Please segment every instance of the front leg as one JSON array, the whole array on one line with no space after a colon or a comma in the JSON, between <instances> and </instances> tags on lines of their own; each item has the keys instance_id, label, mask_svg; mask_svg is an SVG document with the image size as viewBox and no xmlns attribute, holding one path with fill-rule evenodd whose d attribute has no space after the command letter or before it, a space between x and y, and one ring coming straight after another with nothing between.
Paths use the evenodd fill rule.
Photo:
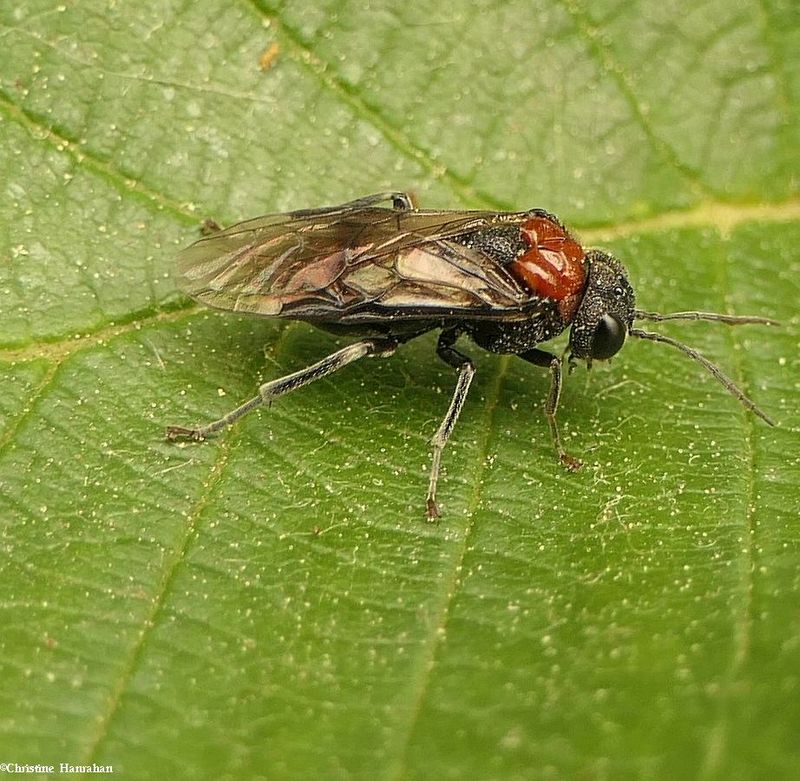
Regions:
<instances>
[{"instance_id":1,"label":"front leg","mask_svg":"<svg viewBox=\"0 0 800 781\"><path fill-rule=\"evenodd\" d=\"M549 368L551 381L545 409L553 443L560 461L565 467L572 471L576 471L582 467L582 462L567 453L563 448L556 419L556 415L560 397L562 382L562 361L556 356L540 349L533 349L519 354L519 357L537 366Z\"/></svg>"},{"instance_id":2,"label":"front leg","mask_svg":"<svg viewBox=\"0 0 800 781\"><path fill-rule=\"evenodd\" d=\"M441 516L435 498L442 453L460 414L475 372L474 366L469 358L453 347L460 333L454 329L442 331L437 344L437 355L459 372L457 381L448 411L432 441L433 449L433 459L426 505L428 520L433 521Z\"/></svg>"}]
</instances>

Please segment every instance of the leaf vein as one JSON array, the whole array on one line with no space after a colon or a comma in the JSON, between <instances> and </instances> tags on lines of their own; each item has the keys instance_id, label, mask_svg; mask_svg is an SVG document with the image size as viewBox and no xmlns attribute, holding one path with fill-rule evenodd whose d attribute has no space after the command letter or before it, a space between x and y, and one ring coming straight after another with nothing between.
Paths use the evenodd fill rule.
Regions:
<instances>
[{"instance_id":1,"label":"leaf vein","mask_svg":"<svg viewBox=\"0 0 800 781\"><path fill-rule=\"evenodd\" d=\"M0 88L0 109L8 119L26 128L36 139L46 141L60 153L65 153L73 159L78 167L90 172L109 183L123 195L136 197L148 204L169 213L184 223L198 223L198 218L188 208L144 184L133 175L126 172L105 159L85 149L79 140L71 135L67 130L45 122L43 118L24 108L14 101L8 93Z\"/></svg>"},{"instance_id":2,"label":"leaf vein","mask_svg":"<svg viewBox=\"0 0 800 781\"><path fill-rule=\"evenodd\" d=\"M463 203L480 207L501 209L502 206L496 197L471 186L467 179L455 173L384 116L376 105L372 104L351 85L342 79L328 61L324 60L307 45L297 31L282 18L277 11L267 12L257 0L247 0L257 11L271 21L277 21L284 38L293 51L294 59L309 70L326 89L348 105L356 114L367 122L385 138L387 142L401 154L415 162L435 179L446 182Z\"/></svg>"},{"instance_id":3,"label":"leaf vein","mask_svg":"<svg viewBox=\"0 0 800 781\"><path fill-rule=\"evenodd\" d=\"M114 718L119 711L124 694L135 674L143 654L147 641L156 625L156 620L165 603L181 563L185 557L201 516L222 476L229 457L232 445L229 438L223 440L219 446L216 460L211 469L209 478L206 482L204 491L186 517L183 539L163 572L161 582L152 599L150 611L143 621L141 629L118 679L116 683L111 689L105 710L98 719L98 726L87 747L82 764L90 765L98 754L101 745L108 735Z\"/></svg>"},{"instance_id":4,"label":"leaf vein","mask_svg":"<svg viewBox=\"0 0 800 781\"><path fill-rule=\"evenodd\" d=\"M0 454L14 441L22 426L36 411L37 402L52 385L61 363L53 363L40 381L33 389L27 401L23 406L21 411L10 423L0 437Z\"/></svg>"},{"instance_id":5,"label":"leaf vein","mask_svg":"<svg viewBox=\"0 0 800 781\"><path fill-rule=\"evenodd\" d=\"M580 6L577 0L560 0L563 6L575 24L577 31L585 43L587 52L594 57L602 69L617 86L620 94L629 106L633 118L639 125L654 151L686 180L696 195L708 197L714 193L707 183L702 180L697 170L681 161L677 153L654 129L648 120L645 112L633 89L630 76L595 32L585 12Z\"/></svg>"},{"instance_id":6,"label":"leaf vein","mask_svg":"<svg viewBox=\"0 0 800 781\"><path fill-rule=\"evenodd\" d=\"M394 752L387 751L394 756L387 761L387 771L384 778L400 781L405 775L407 757L429 688L435 667L437 654L442 644L460 582L460 574L467 551L469 538L474 528L475 514L481 503L482 478L487 469L488 448L494 432L494 416L510 361L509 356L502 356L487 398L485 406L483 433L478 450L478 458L474 471L472 495L469 502L466 528L448 564L446 575L442 580L442 593L430 634L424 644L416 672L416 685L412 687L406 712L408 716L407 721L393 730L397 738Z\"/></svg>"}]
</instances>

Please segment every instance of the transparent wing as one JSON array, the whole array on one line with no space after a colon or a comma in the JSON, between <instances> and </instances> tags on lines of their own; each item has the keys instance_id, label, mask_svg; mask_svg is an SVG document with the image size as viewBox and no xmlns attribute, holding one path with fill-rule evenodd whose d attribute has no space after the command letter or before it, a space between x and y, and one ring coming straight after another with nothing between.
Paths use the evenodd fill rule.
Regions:
<instances>
[{"instance_id":1,"label":"transparent wing","mask_svg":"<svg viewBox=\"0 0 800 781\"><path fill-rule=\"evenodd\" d=\"M365 322L389 315L396 319L446 318L502 309L518 310L532 299L507 272L483 254L451 240L455 237L485 227L522 221L526 215L471 211L402 211L375 207L335 208L270 215L244 222L202 239L183 251L178 258L179 283L184 292L209 306L232 311L326 322Z\"/></svg>"}]
</instances>

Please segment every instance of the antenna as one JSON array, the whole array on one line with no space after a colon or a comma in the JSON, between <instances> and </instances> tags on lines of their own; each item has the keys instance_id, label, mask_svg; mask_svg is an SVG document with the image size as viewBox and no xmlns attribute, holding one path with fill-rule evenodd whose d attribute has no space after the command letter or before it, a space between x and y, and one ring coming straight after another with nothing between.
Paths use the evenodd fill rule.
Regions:
<instances>
[{"instance_id":1,"label":"antenna","mask_svg":"<svg viewBox=\"0 0 800 781\"><path fill-rule=\"evenodd\" d=\"M633 336L643 339L667 344L680 350L702 365L713 376L734 396L741 402L744 407L751 411L771 426L776 426L775 422L764 412L718 367L697 351L679 341L663 335L634 328L628 332ZM637 311L635 316L653 320L690 319L717 320L734 324L749 323L776 324L776 322L765 318L727 316L712 313L692 312L678 313L662 315Z\"/></svg>"},{"instance_id":2,"label":"antenna","mask_svg":"<svg viewBox=\"0 0 800 781\"><path fill-rule=\"evenodd\" d=\"M709 321L717 321L733 325L744 324L780 325L779 321L768 318L753 316L735 316L709 312L689 311L663 314L635 309L634 315L635 319L644 319L652 321L685 320L696 321L700 320Z\"/></svg>"}]
</instances>

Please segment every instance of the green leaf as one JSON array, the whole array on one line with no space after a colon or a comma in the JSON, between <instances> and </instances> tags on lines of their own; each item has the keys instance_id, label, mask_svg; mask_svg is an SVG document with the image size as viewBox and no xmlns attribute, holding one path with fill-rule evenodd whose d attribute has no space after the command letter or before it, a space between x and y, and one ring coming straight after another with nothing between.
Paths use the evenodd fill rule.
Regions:
<instances>
[{"instance_id":1,"label":"green leaf","mask_svg":"<svg viewBox=\"0 0 800 781\"><path fill-rule=\"evenodd\" d=\"M0 164L4 197L0 202L0 371L0 762L112 766L120 778L373 779L792 779L800 760L800 407L798 397L800 15L791 0L702 3L476 3L84 2L59 6L41 0L0 7ZM310 328L203 311L178 294L172 280L174 256L208 215L227 223L269 211L336 203L388 188L410 189L429 207L547 208L625 261L642 308L669 311L693 308L776 317L781 328L667 323L661 328L712 356L780 425L770 430L684 355L665 346L632 340L615 361L568 377L559 410L566 446L585 461L583 472L568 475L555 461L543 412L547 373L463 343L479 371L444 460L439 526L423 521L431 438L450 400L454 373L434 358L435 335L423 336L386 359L365 360L258 411L213 441L181 446L163 441L164 425L208 421L254 395L259 382L305 367L345 342Z\"/></svg>"}]
</instances>

